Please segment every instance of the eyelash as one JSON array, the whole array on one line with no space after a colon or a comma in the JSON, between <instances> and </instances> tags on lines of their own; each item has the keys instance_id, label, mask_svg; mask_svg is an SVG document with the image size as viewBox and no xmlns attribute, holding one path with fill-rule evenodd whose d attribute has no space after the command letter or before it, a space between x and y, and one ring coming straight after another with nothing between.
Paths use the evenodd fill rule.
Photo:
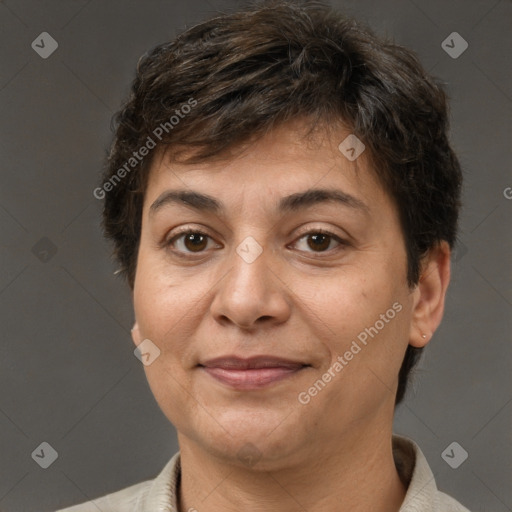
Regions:
<instances>
[{"instance_id":1,"label":"eyelash","mask_svg":"<svg viewBox=\"0 0 512 512\"><path fill-rule=\"evenodd\" d=\"M185 228L177 233L170 239L164 242L164 246L171 248L172 251L179 256L187 258L190 255L202 255L207 251L205 250L196 252L190 251L180 251L172 248L173 244L179 239L187 235L193 234L203 236L213 240L207 233L197 229ZM308 236L317 234L324 235L329 237L338 243L338 246L332 249L328 249L324 251L300 251L318 255L320 258L322 254L330 253L341 247L350 245L349 243L330 231L323 229L313 229L303 233L293 242L294 244Z\"/></svg>"}]
</instances>

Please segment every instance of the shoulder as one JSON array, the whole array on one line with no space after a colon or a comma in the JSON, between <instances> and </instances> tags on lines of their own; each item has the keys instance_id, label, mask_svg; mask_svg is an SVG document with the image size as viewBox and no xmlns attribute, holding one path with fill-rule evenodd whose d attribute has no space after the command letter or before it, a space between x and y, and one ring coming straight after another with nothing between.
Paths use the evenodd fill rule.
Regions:
<instances>
[{"instance_id":1,"label":"shoulder","mask_svg":"<svg viewBox=\"0 0 512 512\"><path fill-rule=\"evenodd\" d=\"M438 509L444 512L470 512L469 510L453 498L446 494L442 492L438 491L437 496L437 505Z\"/></svg>"},{"instance_id":2,"label":"shoulder","mask_svg":"<svg viewBox=\"0 0 512 512\"><path fill-rule=\"evenodd\" d=\"M152 484L152 480L148 480L133 485L115 492L74 506L59 510L56 512L98 512L99 509L103 512L120 512L136 510L137 505L145 498Z\"/></svg>"},{"instance_id":3,"label":"shoulder","mask_svg":"<svg viewBox=\"0 0 512 512\"><path fill-rule=\"evenodd\" d=\"M446 494L442 492L438 491L437 496L437 505L438 509L444 512L470 512L469 510L453 498Z\"/></svg>"},{"instance_id":4,"label":"shoulder","mask_svg":"<svg viewBox=\"0 0 512 512\"><path fill-rule=\"evenodd\" d=\"M407 490L400 512L471 512L452 497L440 491L437 487L434 475L421 449L413 440L403 436L392 435L393 454L398 472Z\"/></svg>"},{"instance_id":5,"label":"shoulder","mask_svg":"<svg viewBox=\"0 0 512 512\"><path fill-rule=\"evenodd\" d=\"M173 512L177 510L176 498L180 473L180 455L178 451L168 462L158 475L152 480L147 480L114 492L71 507L61 509L55 512L97 512L101 509L101 512L151 512L155 510L167 510Z\"/></svg>"}]
</instances>

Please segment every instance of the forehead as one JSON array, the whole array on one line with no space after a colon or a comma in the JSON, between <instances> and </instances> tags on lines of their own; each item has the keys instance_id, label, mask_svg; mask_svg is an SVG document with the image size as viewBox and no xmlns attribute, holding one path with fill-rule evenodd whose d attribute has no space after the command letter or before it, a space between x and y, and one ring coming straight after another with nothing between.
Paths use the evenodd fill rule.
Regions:
<instances>
[{"instance_id":1,"label":"forehead","mask_svg":"<svg viewBox=\"0 0 512 512\"><path fill-rule=\"evenodd\" d=\"M229 154L195 164L181 163L172 160L172 149L158 150L150 167L144 205L147 214L151 205L166 189L200 191L219 198L235 210L240 211L244 204L251 204L251 209L275 201L279 198L310 189L337 189L364 203L376 206L389 200L374 170L370 168L370 160L364 151L354 160L348 159L339 148L340 144L351 135L347 128L329 132L320 130L306 136L304 123L295 122L284 125Z\"/></svg>"}]
</instances>

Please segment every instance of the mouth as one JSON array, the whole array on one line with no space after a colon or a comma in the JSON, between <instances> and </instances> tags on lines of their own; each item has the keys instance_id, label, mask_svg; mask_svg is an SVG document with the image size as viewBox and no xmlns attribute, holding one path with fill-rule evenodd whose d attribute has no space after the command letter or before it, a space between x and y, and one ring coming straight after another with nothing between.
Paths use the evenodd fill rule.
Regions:
<instances>
[{"instance_id":1,"label":"mouth","mask_svg":"<svg viewBox=\"0 0 512 512\"><path fill-rule=\"evenodd\" d=\"M229 356L212 359L199 364L200 369L216 380L232 388L240 390L251 390L260 389L272 385L285 379L290 378L311 365L304 363L294 361L270 356L257 356L249 358L242 358L234 356Z\"/></svg>"}]
</instances>

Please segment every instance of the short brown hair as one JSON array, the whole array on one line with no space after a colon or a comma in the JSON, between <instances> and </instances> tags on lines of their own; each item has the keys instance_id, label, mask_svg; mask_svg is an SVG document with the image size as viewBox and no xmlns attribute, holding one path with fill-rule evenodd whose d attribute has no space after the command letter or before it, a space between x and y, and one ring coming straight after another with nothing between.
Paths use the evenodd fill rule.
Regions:
<instances>
[{"instance_id":1,"label":"short brown hair","mask_svg":"<svg viewBox=\"0 0 512 512\"><path fill-rule=\"evenodd\" d=\"M219 16L192 27L173 40L157 46L140 59L129 98L115 117L116 130L102 183L111 183L105 196L103 223L105 235L114 241L114 253L132 289L134 284L141 228L142 206L152 156L135 162L132 154L151 140L159 147L194 149L193 156L185 160L191 163L212 158L268 132L275 126L300 117L311 120L311 126L321 123L327 127L340 121L364 142L374 171L398 208L407 254L407 279L411 288L418 283L422 257L441 240L446 240L453 249L456 239L462 177L459 163L448 141L448 111L446 95L439 84L426 73L414 53L391 41L379 38L366 26L341 14L322 2L275 0L259 2L236 12ZM422 350L409 345L400 371L396 405L403 400L409 373L419 359Z\"/></svg>"}]
</instances>

